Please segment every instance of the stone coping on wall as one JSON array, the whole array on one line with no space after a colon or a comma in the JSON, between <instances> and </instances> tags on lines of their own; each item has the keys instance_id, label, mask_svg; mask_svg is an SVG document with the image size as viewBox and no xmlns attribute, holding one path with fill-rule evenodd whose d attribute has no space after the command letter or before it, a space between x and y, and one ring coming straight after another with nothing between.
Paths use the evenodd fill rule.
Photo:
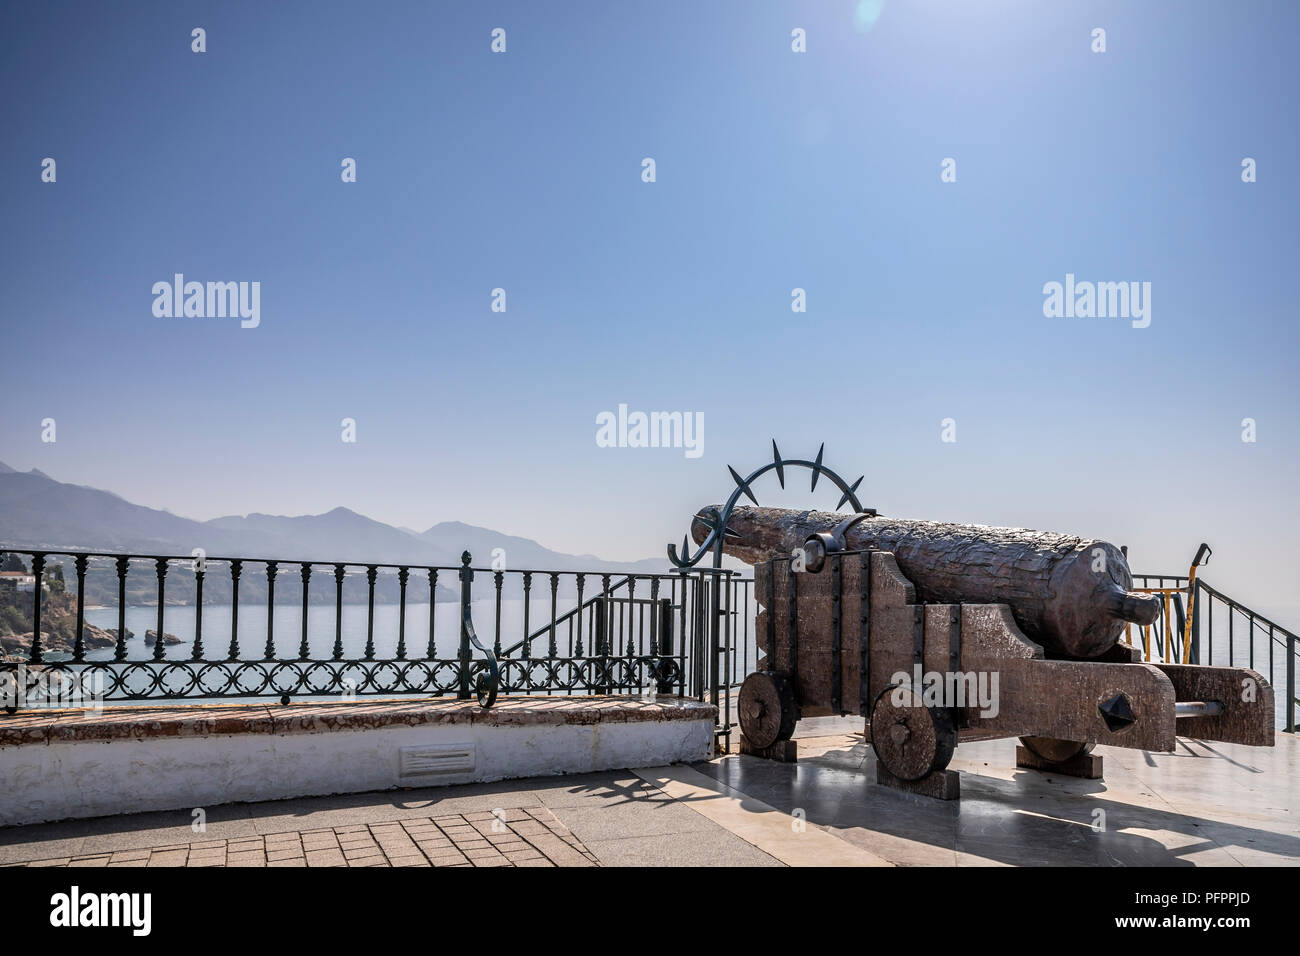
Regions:
<instances>
[{"instance_id":1,"label":"stone coping on wall","mask_svg":"<svg viewBox=\"0 0 1300 956\"><path fill-rule=\"evenodd\" d=\"M0 747L97 741L208 737L217 735L322 733L403 726L462 725L514 727L681 721L716 720L717 708L711 704L675 697L660 697L653 700L624 696L500 697L492 708L484 710L477 702L444 698L371 700L350 702L271 703L105 707L101 709L41 710L0 716Z\"/></svg>"}]
</instances>

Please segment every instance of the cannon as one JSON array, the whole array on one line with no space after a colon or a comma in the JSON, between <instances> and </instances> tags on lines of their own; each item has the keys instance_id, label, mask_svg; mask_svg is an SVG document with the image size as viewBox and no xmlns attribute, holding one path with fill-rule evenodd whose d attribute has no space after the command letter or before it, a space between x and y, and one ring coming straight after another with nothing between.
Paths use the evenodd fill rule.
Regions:
<instances>
[{"instance_id":1,"label":"cannon","mask_svg":"<svg viewBox=\"0 0 1300 956\"><path fill-rule=\"evenodd\" d=\"M1113 648L1127 623L1151 624L1163 609L1159 597L1132 591L1132 576L1122 552L1108 542L1048 532L882 517L864 511L844 521L835 513L737 506L727 522L735 536L723 548L730 555L751 564L804 547L810 570L818 571L828 550L879 550L893 553L900 569L916 587L918 600L929 603L1006 603L1023 633L1052 653L1079 658L1098 657ZM706 530L697 523L693 532L701 542Z\"/></svg>"},{"instance_id":2,"label":"cannon","mask_svg":"<svg viewBox=\"0 0 1300 956\"><path fill-rule=\"evenodd\" d=\"M1150 624L1162 610L1160 597L1135 591L1123 552L1107 542L1047 532L882 517L865 508L847 518L830 512L735 506L728 504L704 509L692 529L694 540L754 566L758 670L745 679L738 700L742 752L778 759L794 759L794 725L802 717L859 714L877 756L877 781L945 799L958 796L957 774L946 769L960 741L1018 737L1017 764L1067 774L1100 778L1102 762L1092 751L1095 744L1172 752L1177 732L1200 739L1263 746L1273 745L1273 690L1263 676L1247 668L1141 662L1141 651L1120 642L1126 623Z\"/></svg>"}]
</instances>

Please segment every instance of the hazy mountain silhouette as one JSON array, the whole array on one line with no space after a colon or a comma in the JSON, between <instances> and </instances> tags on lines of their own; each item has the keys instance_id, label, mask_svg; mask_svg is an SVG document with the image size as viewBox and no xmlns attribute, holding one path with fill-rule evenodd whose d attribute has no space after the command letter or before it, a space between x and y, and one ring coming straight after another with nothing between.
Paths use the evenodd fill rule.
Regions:
<instances>
[{"instance_id":1,"label":"hazy mountain silhouette","mask_svg":"<svg viewBox=\"0 0 1300 956\"><path fill-rule=\"evenodd\" d=\"M668 570L667 557L631 562L609 562L592 555L569 555L549 549L532 540L458 522L442 522L421 533L384 524L342 507L318 515L280 516L257 513L198 521L132 503L108 491L56 481L38 471L18 472L0 461L0 547L116 551L184 556L201 547L211 556L373 563L459 566L461 551L470 550L476 566L489 566L494 548L503 548L506 567L521 570L600 570L654 572Z\"/></svg>"}]
</instances>

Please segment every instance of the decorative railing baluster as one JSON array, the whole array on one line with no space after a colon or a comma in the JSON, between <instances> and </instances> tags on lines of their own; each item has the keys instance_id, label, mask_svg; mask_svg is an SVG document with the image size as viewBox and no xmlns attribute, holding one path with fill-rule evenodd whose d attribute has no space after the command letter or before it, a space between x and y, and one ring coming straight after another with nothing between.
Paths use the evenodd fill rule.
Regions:
<instances>
[{"instance_id":1,"label":"decorative railing baluster","mask_svg":"<svg viewBox=\"0 0 1300 956\"><path fill-rule=\"evenodd\" d=\"M168 569L167 558L158 558L155 563L158 586L157 593L157 617L156 634L153 658L156 661L162 661L165 655L164 622L165 594L165 580Z\"/></svg>"},{"instance_id":2,"label":"decorative railing baluster","mask_svg":"<svg viewBox=\"0 0 1300 956\"><path fill-rule=\"evenodd\" d=\"M313 566L309 563L302 563L300 567L300 573L302 585L302 610L301 631L299 651L299 660L306 661L309 657L308 621L309 603L309 582Z\"/></svg>"},{"instance_id":3,"label":"decorative railing baluster","mask_svg":"<svg viewBox=\"0 0 1300 956\"><path fill-rule=\"evenodd\" d=\"M725 570L723 579L724 593L724 640L722 654L722 671L725 683L721 691L723 702L722 727L724 727L729 750L731 719L731 697L730 693L733 631L732 624L732 591L731 582L732 572Z\"/></svg>"},{"instance_id":4,"label":"decorative railing baluster","mask_svg":"<svg viewBox=\"0 0 1300 956\"><path fill-rule=\"evenodd\" d=\"M460 642L458 660L459 664L457 697L462 700L470 698L470 674L471 656L469 634L466 622L469 617L472 595L471 591L474 572L470 566L472 559L470 552L464 551L461 556L462 565L459 571L459 578L461 583L460 614Z\"/></svg>"},{"instance_id":5,"label":"decorative railing baluster","mask_svg":"<svg viewBox=\"0 0 1300 956\"><path fill-rule=\"evenodd\" d=\"M228 654L228 660L235 661L239 660L240 652L238 637L239 585L242 569L242 561L238 559L230 560L230 568L232 580L232 613L231 636Z\"/></svg>"},{"instance_id":6,"label":"decorative railing baluster","mask_svg":"<svg viewBox=\"0 0 1300 956\"><path fill-rule=\"evenodd\" d=\"M334 575L336 582L336 606L335 639L332 651L332 656L335 661L341 660L343 656L342 624L343 585L346 574L346 566L337 563L334 567Z\"/></svg>"},{"instance_id":7,"label":"decorative railing baluster","mask_svg":"<svg viewBox=\"0 0 1300 956\"><path fill-rule=\"evenodd\" d=\"M642 662L645 651L645 605L634 605L628 612L635 611L637 618L635 627L636 639L635 655L630 654L629 658L632 665L638 692L644 692L644 668ZM653 621L653 611L651 616Z\"/></svg>"},{"instance_id":8,"label":"decorative railing baluster","mask_svg":"<svg viewBox=\"0 0 1300 956\"><path fill-rule=\"evenodd\" d=\"M653 658L658 657L659 653L659 605L659 598L660 580L658 575L653 575L651 579L651 602L652 612L649 656Z\"/></svg>"},{"instance_id":9,"label":"decorative railing baluster","mask_svg":"<svg viewBox=\"0 0 1300 956\"><path fill-rule=\"evenodd\" d=\"M551 610L548 649L548 657L554 658L559 655L556 637L557 609L557 599L559 576L555 571L549 574L550 581L551 599Z\"/></svg>"},{"instance_id":10,"label":"decorative railing baluster","mask_svg":"<svg viewBox=\"0 0 1300 956\"><path fill-rule=\"evenodd\" d=\"M373 635L375 587L377 575L377 566L369 565L366 572L368 587L367 634L367 639L364 652L364 659L369 661L374 659L374 644Z\"/></svg>"},{"instance_id":11,"label":"decorative railing baluster","mask_svg":"<svg viewBox=\"0 0 1300 956\"><path fill-rule=\"evenodd\" d=\"M501 628L502 614L501 605L504 574L501 570L494 571L495 607L494 654L498 659L502 656L501 640Z\"/></svg>"},{"instance_id":12,"label":"decorative railing baluster","mask_svg":"<svg viewBox=\"0 0 1300 956\"><path fill-rule=\"evenodd\" d=\"M116 570L118 581L118 631L116 639L115 660L120 661L125 660L127 654L125 621L126 605L126 578L128 570L129 560L126 556L121 556L116 559Z\"/></svg>"},{"instance_id":13,"label":"decorative railing baluster","mask_svg":"<svg viewBox=\"0 0 1300 956\"><path fill-rule=\"evenodd\" d=\"M627 602L619 601L616 608L618 621L617 630L619 640L618 649L618 657L624 657L630 647L629 632L629 623L627 611Z\"/></svg>"},{"instance_id":14,"label":"decorative railing baluster","mask_svg":"<svg viewBox=\"0 0 1300 956\"><path fill-rule=\"evenodd\" d=\"M435 616L437 576L437 569L431 569L428 574L429 584L429 624L427 654L427 659L436 660Z\"/></svg>"},{"instance_id":15,"label":"decorative railing baluster","mask_svg":"<svg viewBox=\"0 0 1300 956\"><path fill-rule=\"evenodd\" d=\"M596 684L593 680L594 668L598 666L596 655L598 644L597 632L595 624L598 601L594 601L586 609L587 620L588 624L587 631L590 637L592 656L581 664L582 671L587 677L587 689L589 693L594 692Z\"/></svg>"},{"instance_id":16,"label":"decorative railing baluster","mask_svg":"<svg viewBox=\"0 0 1300 956\"><path fill-rule=\"evenodd\" d=\"M396 654L396 658L401 660L406 658L405 628L406 592L409 573L409 569L403 566L398 569L399 591L399 636Z\"/></svg>"},{"instance_id":17,"label":"decorative railing baluster","mask_svg":"<svg viewBox=\"0 0 1300 956\"><path fill-rule=\"evenodd\" d=\"M635 596L636 584L636 578L628 578L628 596L626 618L622 616L622 610L620 606L620 633L624 643L624 649L630 663L634 658L635 654L634 626L632 620L632 615L636 610ZM631 685L635 676L633 672L635 668L629 667L629 686Z\"/></svg>"},{"instance_id":18,"label":"decorative railing baluster","mask_svg":"<svg viewBox=\"0 0 1300 956\"><path fill-rule=\"evenodd\" d=\"M264 653L264 660L270 661L275 659L274 634L274 601L275 581L278 570L278 563L274 561L267 561L265 571L268 584L267 615L267 635Z\"/></svg>"},{"instance_id":19,"label":"decorative railing baluster","mask_svg":"<svg viewBox=\"0 0 1300 956\"><path fill-rule=\"evenodd\" d=\"M681 649L677 653L677 691L682 697L686 697L686 645L689 632L686 628L686 594L689 590L690 581L686 576L686 570L681 570L679 579L673 587L680 588L679 604L677 604L677 645ZM771 666L776 666L774 661Z\"/></svg>"},{"instance_id":20,"label":"decorative railing baluster","mask_svg":"<svg viewBox=\"0 0 1300 956\"><path fill-rule=\"evenodd\" d=\"M599 692L607 694L612 691L612 683L610 679L610 648L611 644L610 627L612 622L610 605L611 575L604 573L601 577L601 599L598 605L600 617L597 636L597 654L600 658L601 677L599 683Z\"/></svg>"},{"instance_id":21,"label":"decorative railing baluster","mask_svg":"<svg viewBox=\"0 0 1300 956\"><path fill-rule=\"evenodd\" d=\"M650 623L650 638L646 670L647 674L646 685L655 685L657 691L658 672L660 665L658 658L659 636L659 620L661 616L661 611L659 603L659 579L658 575L651 575L650 580L650 603L649 607Z\"/></svg>"},{"instance_id":22,"label":"decorative railing baluster","mask_svg":"<svg viewBox=\"0 0 1300 956\"><path fill-rule=\"evenodd\" d=\"M203 592L205 576L205 569L202 564L195 568L196 595L195 604L195 636L192 651L192 661L199 661L203 659L204 652L202 634Z\"/></svg>"},{"instance_id":23,"label":"decorative railing baluster","mask_svg":"<svg viewBox=\"0 0 1300 956\"><path fill-rule=\"evenodd\" d=\"M84 612L85 578L87 563L87 555L77 555L74 559L74 563L77 579L76 618L73 659L76 663L84 661L85 648L84 641Z\"/></svg>"},{"instance_id":24,"label":"decorative railing baluster","mask_svg":"<svg viewBox=\"0 0 1300 956\"><path fill-rule=\"evenodd\" d=\"M659 621L657 633L659 646L655 649L654 654L659 655L654 659L657 671L656 690L658 694L671 694L673 689L672 671L673 667L672 632L672 602L670 598L661 598L657 606Z\"/></svg>"},{"instance_id":25,"label":"decorative railing baluster","mask_svg":"<svg viewBox=\"0 0 1300 956\"><path fill-rule=\"evenodd\" d=\"M43 659L41 640L41 623L43 576L45 561L45 553L34 553L32 559L32 572L34 579L33 606L33 637L29 657L32 663L41 663Z\"/></svg>"},{"instance_id":26,"label":"decorative railing baluster","mask_svg":"<svg viewBox=\"0 0 1300 956\"><path fill-rule=\"evenodd\" d=\"M691 695L702 701L704 684L705 637L707 582L704 571L700 570L691 580L692 628L691 655Z\"/></svg>"},{"instance_id":27,"label":"decorative railing baluster","mask_svg":"<svg viewBox=\"0 0 1300 956\"><path fill-rule=\"evenodd\" d=\"M577 615L577 633L576 652L575 656L579 658L583 658L583 643L582 614ZM579 572L576 576L577 600L576 606L580 609L584 606L583 596L585 580L585 574Z\"/></svg>"},{"instance_id":28,"label":"decorative railing baluster","mask_svg":"<svg viewBox=\"0 0 1300 956\"><path fill-rule=\"evenodd\" d=\"M526 570L523 574L524 602L524 613L522 657L526 660L531 659L531 651L530 628L529 624L531 603L530 598L532 573Z\"/></svg>"},{"instance_id":29,"label":"decorative railing baluster","mask_svg":"<svg viewBox=\"0 0 1300 956\"><path fill-rule=\"evenodd\" d=\"M609 663L608 657L605 652L606 644L605 634L608 617L605 608L609 599L603 594L598 596L593 605L595 615L593 619L593 630L595 645L597 675L595 692L605 694L610 692L608 671Z\"/></svg>"}]
</instances>

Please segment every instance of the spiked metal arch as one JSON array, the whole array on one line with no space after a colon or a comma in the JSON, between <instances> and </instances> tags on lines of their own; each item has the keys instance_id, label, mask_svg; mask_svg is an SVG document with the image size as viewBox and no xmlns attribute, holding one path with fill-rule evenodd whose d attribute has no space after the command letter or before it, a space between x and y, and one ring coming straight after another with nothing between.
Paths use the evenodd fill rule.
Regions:
<instances>
[{"instance_id":1,"label":"spiked metal arch","mask_svg":"<svg viewBox=\"0 0 1300 956\"><path fill-rule=\"evenodd\" d=\"M774 439L772 445L772 461L758 468L744 478L732 467L727 468L736 485L720 513L717 508L708 508L694 516L693 523L701 523L710 529L708 536L695 552L691 553L689 532L683 539L680 556L676 545L669 543L667 550L670 561L678 568L689 568L697 565L708 552L713 552L713 567L721 567L724 539L739 537L728 525L732 513L742 493L755 505L759 504L752 490L753 482L768 471L775 471L780 487L785 488L785 472L787 468L800 467L811 470L810 491L815 491L820 477L825 475L842 493L835 510L839 510L847 503L851 505L855 513L864 511L856 493L865 476L860 477L850 484L834 471L823 464L824 442L820 447L814 460L783 458Z\"/></svg>"}]
</instances>

